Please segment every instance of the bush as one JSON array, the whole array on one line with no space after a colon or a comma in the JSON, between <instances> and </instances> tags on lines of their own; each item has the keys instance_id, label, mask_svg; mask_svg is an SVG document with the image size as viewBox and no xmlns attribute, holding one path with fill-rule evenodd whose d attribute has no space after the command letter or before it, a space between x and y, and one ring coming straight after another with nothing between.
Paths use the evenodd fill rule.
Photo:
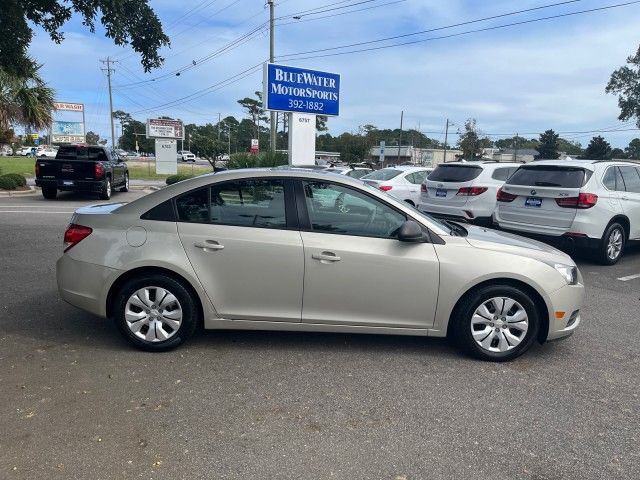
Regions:
<instances>
[{"instance_id":1,"label":"bush","mask_svg":"<svg viewBox=\"0 0 640 480\"><path fill-rule=\"evenodd\" d=\"M232 154L225 167L229 169L252 168L269 168L287 164L288 162L287 155L281 152L276 152L274 153L270 152L263 152L257 155L253 155L248 153L240 153Z\"/></svg>"},{"instance_id":2,"label":"bush","mask_svg":"<svg viewBox=\"0 0 640 480\"><path fill-rule=\"evenodd\" d=\"M171 175L166 178L166 184L169 185L194 177L194 175L184 174L178 174L174 175Z\"/></svg>"},{"instance_id":3,"label":"bush","mask_svg":"<svg viewBox=\"0 0 640 480\"><path fill-rule=\"evenodd\" d=\"M18 185L12 177L8 175L2 175L4 176L0 176L0 189L3 190L15 190L18 186Z\"/></svg>"},{"instance_id":4,"label":"bush","mask_svg":"<svg viewBox=\"0 0 640 480\"><path fill-rule=\"evenodd\" d=\"M22 175L17 173L10 173L2 176L4 177L8 177L14 180L14 181L18 187L26 187L27 183L27 182L26 178Z\"/></svg>"}]
</instances>

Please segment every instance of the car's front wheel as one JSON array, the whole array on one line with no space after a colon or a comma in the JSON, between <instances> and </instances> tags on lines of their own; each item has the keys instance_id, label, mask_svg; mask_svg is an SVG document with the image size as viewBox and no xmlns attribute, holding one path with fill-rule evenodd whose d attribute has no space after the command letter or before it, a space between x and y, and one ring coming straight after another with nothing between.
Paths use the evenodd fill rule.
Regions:
<instances>
[{"instance_id":1,"label":"car's front wheel","mask_svg":"<svg viewBox=\"0 0 640 480\"><path fill-rule=\"evenodd\" d=\"M509 285L489 285L471 292L465 297L454 313L453 324L453 334L459 346L466 352L482 360L497 361L506 361L514 359L530 348L538 334L539 326L539 317L535 303L525 291Z\"/></svg>"},{"instance_id":2,"label":"car's front wheel","mask_svg":"<svg viewBox=\"0 0 640 480\"><path fill-rule=\"evenodd\" d=\"M192 335L199 321L199 311L197 303L188 289L179 281L170 276L162 274L149 274L130 280L124 284L114 299L114 319L120 331L130 343L141 349L151 351L163 351L174 348L182 343Z\"/></svg>"}]
</instances>

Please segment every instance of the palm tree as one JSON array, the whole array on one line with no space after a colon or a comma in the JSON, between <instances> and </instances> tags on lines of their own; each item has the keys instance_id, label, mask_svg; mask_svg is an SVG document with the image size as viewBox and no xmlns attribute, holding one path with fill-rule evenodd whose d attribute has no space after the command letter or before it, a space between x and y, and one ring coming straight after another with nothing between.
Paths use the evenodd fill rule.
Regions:
<instances>
[{"instance_id":1,"label":"palm tree","mask_svg":"<svg viewBox=\"0 0 640 480\"><path fill-rule=\"evenodd\" d=\"M51 125L55 91L46 84L39 74L40 66L31 60L31 66L21 75L10 73L0 67L0 130L6 131L13 125L18 125L35 129L43 129Z\"/></svg>"}]
</instances>

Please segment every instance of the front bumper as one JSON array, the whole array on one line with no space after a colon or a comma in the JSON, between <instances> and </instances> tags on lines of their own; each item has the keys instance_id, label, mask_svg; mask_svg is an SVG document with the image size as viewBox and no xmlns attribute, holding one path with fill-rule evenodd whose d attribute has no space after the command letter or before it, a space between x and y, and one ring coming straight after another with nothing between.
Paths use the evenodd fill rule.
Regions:
<instances>
[{"instance_id":1,"label":"front bumper","mask_svg":"<svg viewBox=\"0 0 640 480\"><path fill-rule=\"evenodd\" d=\"M549 341L567 337L574 333L581 321L581 309L584 302L585 290L583 284L579 283L576 285L567 285L549 295L552 309L549 319L549 329L545 340ZM564 312L561 318L556 317L557 312Z\"/></svg>"},{"instance_id":2,"label":"front bumper","mask_svg":"<svg viewBox=\"0 0 640 480\"><path fill-rule=\"evenodd\" d=\"M61 298L72 305L102 317L106 317L106 299L108 291L108 287L119 272L115 269L73 259L65 253L56 263L56 273L58 289Z\"/></svg>"}]
</instances>

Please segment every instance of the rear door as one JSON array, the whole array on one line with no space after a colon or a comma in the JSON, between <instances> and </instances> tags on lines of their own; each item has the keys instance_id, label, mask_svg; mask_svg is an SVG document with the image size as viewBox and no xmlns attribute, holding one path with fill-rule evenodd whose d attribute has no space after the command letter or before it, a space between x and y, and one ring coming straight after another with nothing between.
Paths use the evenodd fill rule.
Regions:
<instances>
[{"instance_id":1,"label":"rear door","mask_svg":"<svg viewBox=\"0 0 640 480\"><path fill-rule=\"evenodd\" d=\"M561 229L567 229L571 226L577 211L576 206L570 206L570 199L578 197L581 189L593 172L584 168L568 166L544 165L526 165L519 168L509 179L502 188L503 191L516 196L515 200L508 202L497 201L500 220L525 224L546 226Z\"/></svg>"},{"instance_id":2,"label":"rear door","mask_svg":"<svg viewBox=\"0 0 640 480\"><path fill-rule=\"evenodd\" d=\"M640 168L633 166L620 166L619 168L624 182L626 191L621 193L621 203L624 212L630 220L630 238L635 239L640 237Z\"/></svg>"},{"instance_id":3,"label":"rear door","mask_svg":"<svg viewBox=\"0 0 640 480\"><path fill-rule=\"evenodd\" d=\"M425 181L426 190L421 193L421 201L437 204L439 201L447 205L462 206L467 202L468 196L457 195L460 188L473 186L475 180L483 171L482 167L475 165L460 164L450 165L441 164L432 172L427 177Z\"/></svg>"}]
</instances>

